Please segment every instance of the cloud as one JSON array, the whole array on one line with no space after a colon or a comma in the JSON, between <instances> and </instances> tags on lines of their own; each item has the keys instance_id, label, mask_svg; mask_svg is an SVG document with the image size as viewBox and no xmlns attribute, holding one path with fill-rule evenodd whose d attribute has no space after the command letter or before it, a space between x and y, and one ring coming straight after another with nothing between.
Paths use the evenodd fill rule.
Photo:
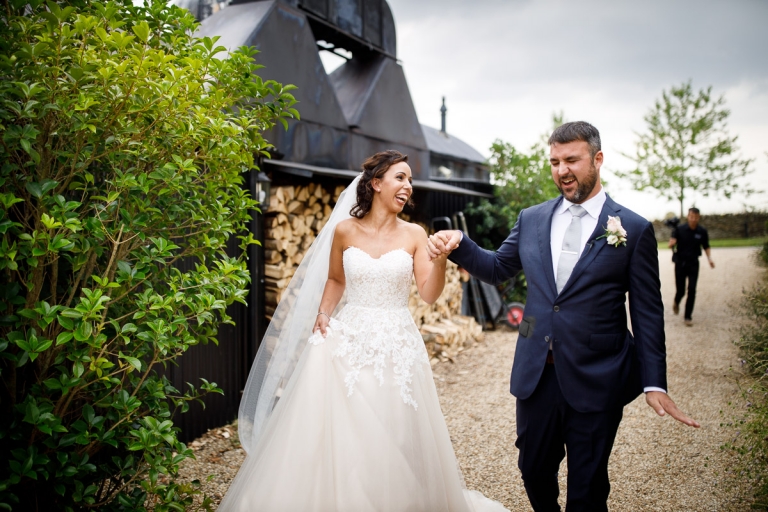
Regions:
<instances>
[{"instance_id":1,"label":"cloud","mask_svg":"<svg viewBox=\"0 0 768 512\"><path fill-rule=\"evenodd\" d=\"M768 182L768 87L768 32L762 28L768 18L768 3L754 0L700 0L630 2L545 0L528 1L390 0L398 31L398 50L421 123L439 126L440 95L447 96L448 130L486 154L491 142L498 137L525 149L550 128L551 113L563 110L568 120L587 119L601 129L608 168L627 168L632 164L619 154L633 151L636 132L644 130L643 117L663 89L691 80L696 89L712 85L716 94L724 94L731 112L730 131L738 137L745 156L756 159L755 184ZM629 202L627 206L650 218L676 209L666 201L632 191L614 178L610 187ZM743 209L743 201L715 201L710 205L719 211ZM763 198L753 198L749 204L768 206Z\"/></svg>"}]
</instances>

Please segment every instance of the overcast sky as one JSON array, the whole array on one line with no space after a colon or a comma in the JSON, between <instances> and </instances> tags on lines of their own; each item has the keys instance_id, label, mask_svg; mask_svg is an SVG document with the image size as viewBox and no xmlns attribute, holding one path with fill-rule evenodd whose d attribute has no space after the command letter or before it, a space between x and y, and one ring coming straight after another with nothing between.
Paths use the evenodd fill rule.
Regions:
<instances>
[{"instance_id":1,"label":"overcast sky","mask_svg":"<svg viewBox=\"0 0 768 512\"><path fill-rule=\"evenodd\" d=\"M447 97L449 132L474 146L487 157L492 140L499 138L525 150L551 127L551 113L562 111L568 120L588 120L600 129L605 157L605 169L630 169L632 163L619 154L634 151L635 132L644 130L643 117L663 90L691 79L695 90L712 84L715 94L724 94L730 112L729 131L738 137L743 156L756 159L751 182L759 188L768 188L768 0L645 0L641 1L479 0L388 0L397 25L398 57L402 61L420 122L439 128L441 95ZM608 192L619 202L648 218L659 218L679 207L650 193L634 192L626 183L607 172ZM696 204L706 213L743 211L746 205L768 210L768 194L744 199L696 198Z\"/></svg>"}]
</instances>

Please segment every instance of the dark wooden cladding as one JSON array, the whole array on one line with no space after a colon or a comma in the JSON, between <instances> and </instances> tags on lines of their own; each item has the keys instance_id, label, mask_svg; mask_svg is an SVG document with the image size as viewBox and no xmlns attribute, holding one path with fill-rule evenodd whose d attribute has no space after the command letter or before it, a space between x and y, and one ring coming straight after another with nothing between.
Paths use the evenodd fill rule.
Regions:
<instances>
[{"instance_id":1,"label":"dark wooden cladding","mask_svg":"<svg viewBox=\"0 0 768 512\"><path fill-rule=\"evenodd\" d=\"M236 418L242 391L247 379L251 358L251 326L249 308L241 303L235 303L227 309L236 325L224 324L219 326L218 344L197 345L192 347L176 361L177 365L169 365L164 372L171 383L182 394L187 390L189 382L199 388L202 383L201 378L214 382L224 391L224 395L210 394L204 398L205 408L196 402L190 403L190 410L183 414L177 412L173 418L174 424L182 429L179 438L184 442L188 442L198 437L209 429L222 426L232 422ZM227 253L236 255L240 250L238 246L239 240L235 237L231 237L227 245ZM193 261L183 261L176 266L183 272L194 268Z\"/></svg>"}]
</instances>

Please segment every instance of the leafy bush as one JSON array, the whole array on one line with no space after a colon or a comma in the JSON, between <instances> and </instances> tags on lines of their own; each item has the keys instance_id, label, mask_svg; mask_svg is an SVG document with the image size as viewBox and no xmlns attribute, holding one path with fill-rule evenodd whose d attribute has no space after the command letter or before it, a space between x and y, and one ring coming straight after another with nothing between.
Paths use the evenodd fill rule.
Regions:
<instances>
[{"instance_id":1,"label":"leafy bush","mask_svg":"<svg viewBox=\"0 0 768 512\"><path fill-rule=\"evenodd\" d=\"M753 508L768 509L768 277L751 290L745 292L741 307L741 311L744 321L737 344L741 351L743 367L746 371L744 398L746 409L736 421L738 431L734 440L724 446L739 455L739 474L753 483L754 497Z\"/></svg>"},{"instance_id":2,"label":"leafy bush","mask_svg":"<svg viewBox=\"0 0 768 512\"><path fill-rule=\"evenodd\" d=\"M764 282L754 287L751 291L746 292L742 305L742 311L746 318L745 324L742 328L738 344L747 365L756 375L761 376L768 373L768 285Z\"/></svg>"},{"instance_id":3,"label":"leafy bush","mask_svg":"<svg viewBox=\"0 0 768 512\"><path fill-rule=\"evenodd\" d=\"M761 248L760 252L759 253L759 257L763 265L768 265L768 241L766 241Z\"/></svg>"},{"instance_id":4,"label":"leafy bush","mask_svg":"<svg viewBox=\"0 0 768 512\"><path fill-rule=\"evenodd\" d=\"M759 253L759 259L763 265L768 266L768 240L766 240L763 244ZM768 231L768 222L766 222L766 231Z\"/></svg>"},{"instance_id":5,"label":"leafy bush","mask_svg":"<svg viewBox=\"0 0 768 512\"><path fill-rule=\"evenodd\" d=\"M493 199L483 199L477 204L471 204L467 209L467 214L472 222L478 238L478 244L489 249L497 249L505 239L516 222L518 214L524 209L559 196L559 191L552 178L549 162L548 148L544 141L534 144L528 153L520 152L512 145L497 139L491 146L491 156L489 160L491 179L495 186ZM556 118L556 126L562 123Z\"/></svg>"},{"instance_id":6,"label":"leafy bush","mask_svg":"<svg viewBox=\"0 0 768 512\"><path fill-rule=\"evenodd\" d=\"M96 508L103 510L181 510L190 505L196 488L172 482L180 462L193 454L177 437L171 414L186 411L189 401L220 389L206 381L183 392L172 387L161 371L194 344L216 342L217 323L231 321L224 310L234 301L244 301L249 279L243 255L232 257L224 252L227 240L246 231L246 223L257 204L242 187L242 173L254 167L254 157L269 147L260 132L296 114L288 87L258 79L251 49L242 49L223 60L214 39L194 39L195 21L187 12L159 1L139 8L128 2L85 3L77 9L48 1L10 0L0 14L0 180L0 448L0 508L10 510L70 510ZM242 248L255 241L249 233L238 237Z\"/></svg>"}]
</instances>

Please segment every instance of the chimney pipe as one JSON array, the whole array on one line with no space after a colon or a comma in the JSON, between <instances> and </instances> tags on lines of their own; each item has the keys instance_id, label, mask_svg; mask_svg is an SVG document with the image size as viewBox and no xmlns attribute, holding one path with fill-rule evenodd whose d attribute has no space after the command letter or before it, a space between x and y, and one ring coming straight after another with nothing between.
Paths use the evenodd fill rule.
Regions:
<instances>
[{"instance_id":1,"label":"chimney pipe","mask_svg":"<svg viewBox=\"0 0 768 512\"><path fill-rule=\"evenodd\" d=\"M446 129L446 115L447 109L445 105L445 97L442 97L442 105L440 109L441 113L441 133L446 134L447 134Z\"/></svg>"}]
</instances>

